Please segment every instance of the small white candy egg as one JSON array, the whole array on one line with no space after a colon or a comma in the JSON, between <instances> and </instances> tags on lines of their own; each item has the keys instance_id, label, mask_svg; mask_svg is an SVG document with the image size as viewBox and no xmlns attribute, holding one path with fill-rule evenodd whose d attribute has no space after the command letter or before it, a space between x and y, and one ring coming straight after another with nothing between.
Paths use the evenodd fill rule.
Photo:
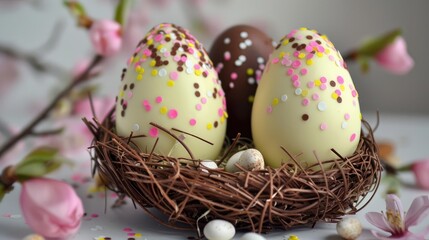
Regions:
<instances>
[{"instance_id":1,"label":"small white candy egg","mask_svg":"<svg viewBox=\"0 0 429 240\"><path fill-rule=\"evenodd\" d=\"M239 151L230 157L225 167L225 170L228 172L236 172L240 170L234 165L237 163L244 151Z\"/></svg>"},{"instance_id":2,"label":"small white candy egg","mask_svg":"<svg viewBox=\"0 0 429 240\"><path fill-rule=\"evenodd\" d=\"M265 238L259 234L251 232L245 234L239 239L242 240L266 240L266 238Z\"/></svg>"},{"instance_id":3,"label":"small white candy egg","mask_svg":"<svg viewBox=\"0 0 429 240\"><path fill-rule=\"evenodd\" d=\"M235 227L229 222L224 220L216 219L217 220L213 220L206 224L203 231L204 232L204 236L209 240L229 240L233 238L235 234Z\"/></svg>"},{"instance_id":4,"label":"small white candy egg","mask_svg":"<svg viewBox=\"0 0 429 240\"><path fill-rule=\"evenodd\" d=\"M234 165L236 164L247 170L259 170L264 168L265 164L264 165L264 160L262 154L256 149L251 148L253 149L249 149L242 151L238 152L231 157L228 161L225 169L229 172L237 172L241 170Z\"/></svg>"},{"instance_id":5,"label":"small white candy egg","mask_svg":"<svg viewBox=\"0 0 429 240\"><path fill-rule=\"evenodd\" d=\"M199 163L203 166L210 169L217 169L218 167L218 165L212 160L203 160ZM208 172L207 169L202 168L200 169L204 172Z\"/></svg>"},{"instance_id":6,"label":"small white candy egg","mask_svg":"<svg viewBox=\"0 0 429 240\"><path fill-rule=\"evenodd\" d=\"M343 238L349 240L353 240L359 237L362 232L362 227L360 221L356 218L345 218L338 222L336 228L339 235Z\"/></svg>"}]
</instances>

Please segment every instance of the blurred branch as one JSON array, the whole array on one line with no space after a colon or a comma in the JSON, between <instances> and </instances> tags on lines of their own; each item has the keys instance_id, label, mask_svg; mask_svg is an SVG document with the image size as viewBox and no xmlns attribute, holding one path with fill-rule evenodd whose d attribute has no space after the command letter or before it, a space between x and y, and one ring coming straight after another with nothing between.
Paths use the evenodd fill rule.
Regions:
<instances>
[{"instance_id":1,"label":"blurred branch","mask_svg":"<svg viewBox=\"0 0 429 240\"><path fill-rule=\"evenodd\" d=\"M61 35L62 35L63 32L65 27L64 21L59 21L55 23L55 24L48 39L38 48L36 52L39 54L45 53L52 50L58 43Z\"/></svg>"},{"instance_id":2,"label":"blurred branch","mask_svg":"<svg viewBox=\"0 0 429 240\"><path fill-rule=\"evenodd\" d=\"M34 130L29 133L29 135L38 137L45 136L54 135L62 133L64 131L64 127L62 127L60 128L55 129L40 131L34 131Z\"/></svg>"},{"instance_id":3,"label":"blurred branch","mask_svg":"<svg viewBox=\"0 0 429 240\"><path fill-rule=\"evenodd\" d=\"M70 82L68 86L56 96L46 108L37 116L19 133L15 136L8 140L4 145L0 147L0 158L18 142L25 137L33 133L36 126L45 119L48 115L55 107L60 100L66 96L77 86L91 79L88 77L91 70L99 64L103 59L103 57L99 55L95 55L89 66L82 74L78 76Z\"/></svg>"}]
</instances>

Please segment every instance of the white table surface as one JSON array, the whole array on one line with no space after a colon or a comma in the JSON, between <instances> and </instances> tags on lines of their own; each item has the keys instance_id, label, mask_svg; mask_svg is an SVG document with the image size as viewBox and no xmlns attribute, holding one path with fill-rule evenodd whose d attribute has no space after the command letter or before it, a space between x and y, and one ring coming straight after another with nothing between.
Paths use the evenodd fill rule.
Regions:
<instances>
[{"instance_id":1,"label":"white table surface","mask_svg":"<svg viewBox=\"0 0 429 240\"><path fill-rule=\"evenodd\" d=\"M128 233L136 233L135 240L163 240L186 239L191 236L196 236L195 231L181 231L170 229L159 224L137 206L137 210L129 200L126 205L119 208L111 209L110 207L115 200L108 192L107 207L105 203L105 198L96 194L90 199L87 195L91 182L79 182L78 176L90 176L90 169L89 160L83 160L72 169L66 168L53 175L76 185L78 194L83 199L86 215L83 220L81 227L77 235L72 238L78 240L90 240L105 236L114 239L127 239L132 237ZM383 141L388 140L396 146L396 155L404 163L424 158L429 157L429 143L427 139L429 135L429 116L410 116L385 114L381 113L380 125L375 134L377 141ZM18 183L15 190L6 196L0 206L0 240L7 239L20 239L32 233L31 229L26 226L20 212L18 201L19 193ZM326 239L331 240L340 239L336 233L335 224L318 223L314 228L302 228L287 230L277 230L266 235L266 239L281 240L287 240L290 235L295 234L302 240ZM385 203L382 195L386 186L382 184L373 200L360 212L356 216L361 222L364 228L364 232L358 239L374 239L368 231L374 229L364 218L364 213L372 211L381 211L385 209ZM399 176L408 186L401 188L399 194L406 210L415 197L421 195L428 195L429 191L424 191L414 187L414 179L411 174L405 173ZM375 114L362 114L371 124L375 125ZM418 227L410 230L417 231L429 225L429 217ZM236 234L234 239L238 239L244 233L240 232Z\"/></svg>"}]
</instances>

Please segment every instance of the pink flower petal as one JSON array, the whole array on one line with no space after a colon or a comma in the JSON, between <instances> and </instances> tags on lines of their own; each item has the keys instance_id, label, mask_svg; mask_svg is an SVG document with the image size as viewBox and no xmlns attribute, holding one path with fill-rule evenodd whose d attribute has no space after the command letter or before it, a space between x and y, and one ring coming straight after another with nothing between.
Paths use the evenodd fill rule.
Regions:
<instances>
[{"instance_id":1,"label":"pink flower petal","mask_svg":"<svg viewBox=\"0 0 429 240\"><path fill-rule=\"evenodd\" d=\"M368 222L384 231L389 232L393 232L393 230L389 224L387 220L383 214L376 212L368 212L370 213L366 213L365 218L366 218Z\"/></svg>"},{"instance_id":2,"label":"pink flower petal","mask_svg":"<svg viewBox=\"0 0 429 240\"><path fill-rule=\"evenodd\" d=\"M407 51L406 44L405 40L400 36L395 39L394 42L387 46L375 56L375 60L384 68L392 73L397 74L405 74L409 72L413 68L414 64L413 60L410 56Z\"/></svg>"},{"instance_id":3,"label":"pink flower petal","mask_svg":"<svg viewBox=\"0 0 429 240\"><path fill-rule=\"evenodd\" d=\"M429 197L427 196L421 196L414 199L406 215L405 222L406 229L407 228L416 225L424 218L428 215L429 215Z\"/></svg>"},{"instance_id":4,"label":"pink flower petal","mask_svg":"<svg viewBox=\"0 0 429 240\"><path fill-rule=\"evenodd\" d=\"M421 188L427 190L429 190L429 174L427 174L429 171L429 159L427 159L423 160L417 161L412 164L411 169L414 174L416 181L417 185Z\"/></svg>"}]
</instances>

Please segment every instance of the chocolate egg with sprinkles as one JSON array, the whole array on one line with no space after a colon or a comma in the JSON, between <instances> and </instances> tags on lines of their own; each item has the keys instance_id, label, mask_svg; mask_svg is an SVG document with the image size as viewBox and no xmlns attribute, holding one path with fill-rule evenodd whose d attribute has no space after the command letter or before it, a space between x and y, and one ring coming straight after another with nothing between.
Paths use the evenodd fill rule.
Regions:
<instances>
[{"instance_id":1,"label":"chocolate egg with sprinkles","mask_svg":"<svg viewBox=\"0 0 429 240\"><path fill-rule=\"evenodd\" d=\"M196 159L216 159L222 147L226 130L226 121L227 117L225 96L217 74L207 53L199 41L184 28L171 24L160 24L150 30L137 46L134 53L128 61L128 66L122 75L121 82L116 104L116 133L122 137L137 136L144 136L131 139L137 144L140 151L149 152L154 148L155 153L175 157L191 157L179 140L181 140L190 150ZM169 130L176 138L166 133L162 128ZM155 148L154 143L159 138Z\"/></svg>"},{"instance_id":2,"label":"chocolate egg with sprinkles","mask_svg":"<svg viewBox=\"0 0 429 240\"><path fill-rule=\"evenodd\" d=\"M229 116L227 130L227 135L230 139L236 137L237 133L241 133L241 137L251 138L251 126L250 121L251 117L251 113L255 92L269 55L274 49L273 43L272 39L260 30L254 27L246 25L237 25L227 29L218 36L211 47L209 54L212 61L221 81L226 97Z\"/></svg>"},{"instance_id":3,"label":"chocolate egg with sprinkles","mask_svg":"<svg viewBox=\"0 0 429 240\"><path fill-rule=\"evenodd\" d=\"M342 56L326 36L318 33L317 31L303 28L293 31L286 35L279 43L269 59L257 90L252 111L252 130L253 138L256 148L262 152L267 165L274 167L278 167L285 163L294 163L281 147L285 148L298 161L305 167L314 164L318 165L318 160L323 161L339 158L331 149L333 149L343 157L349 157L355 152L360 138L361 126L361 116L357 92Z\"/></svg>"}]
</instances>

